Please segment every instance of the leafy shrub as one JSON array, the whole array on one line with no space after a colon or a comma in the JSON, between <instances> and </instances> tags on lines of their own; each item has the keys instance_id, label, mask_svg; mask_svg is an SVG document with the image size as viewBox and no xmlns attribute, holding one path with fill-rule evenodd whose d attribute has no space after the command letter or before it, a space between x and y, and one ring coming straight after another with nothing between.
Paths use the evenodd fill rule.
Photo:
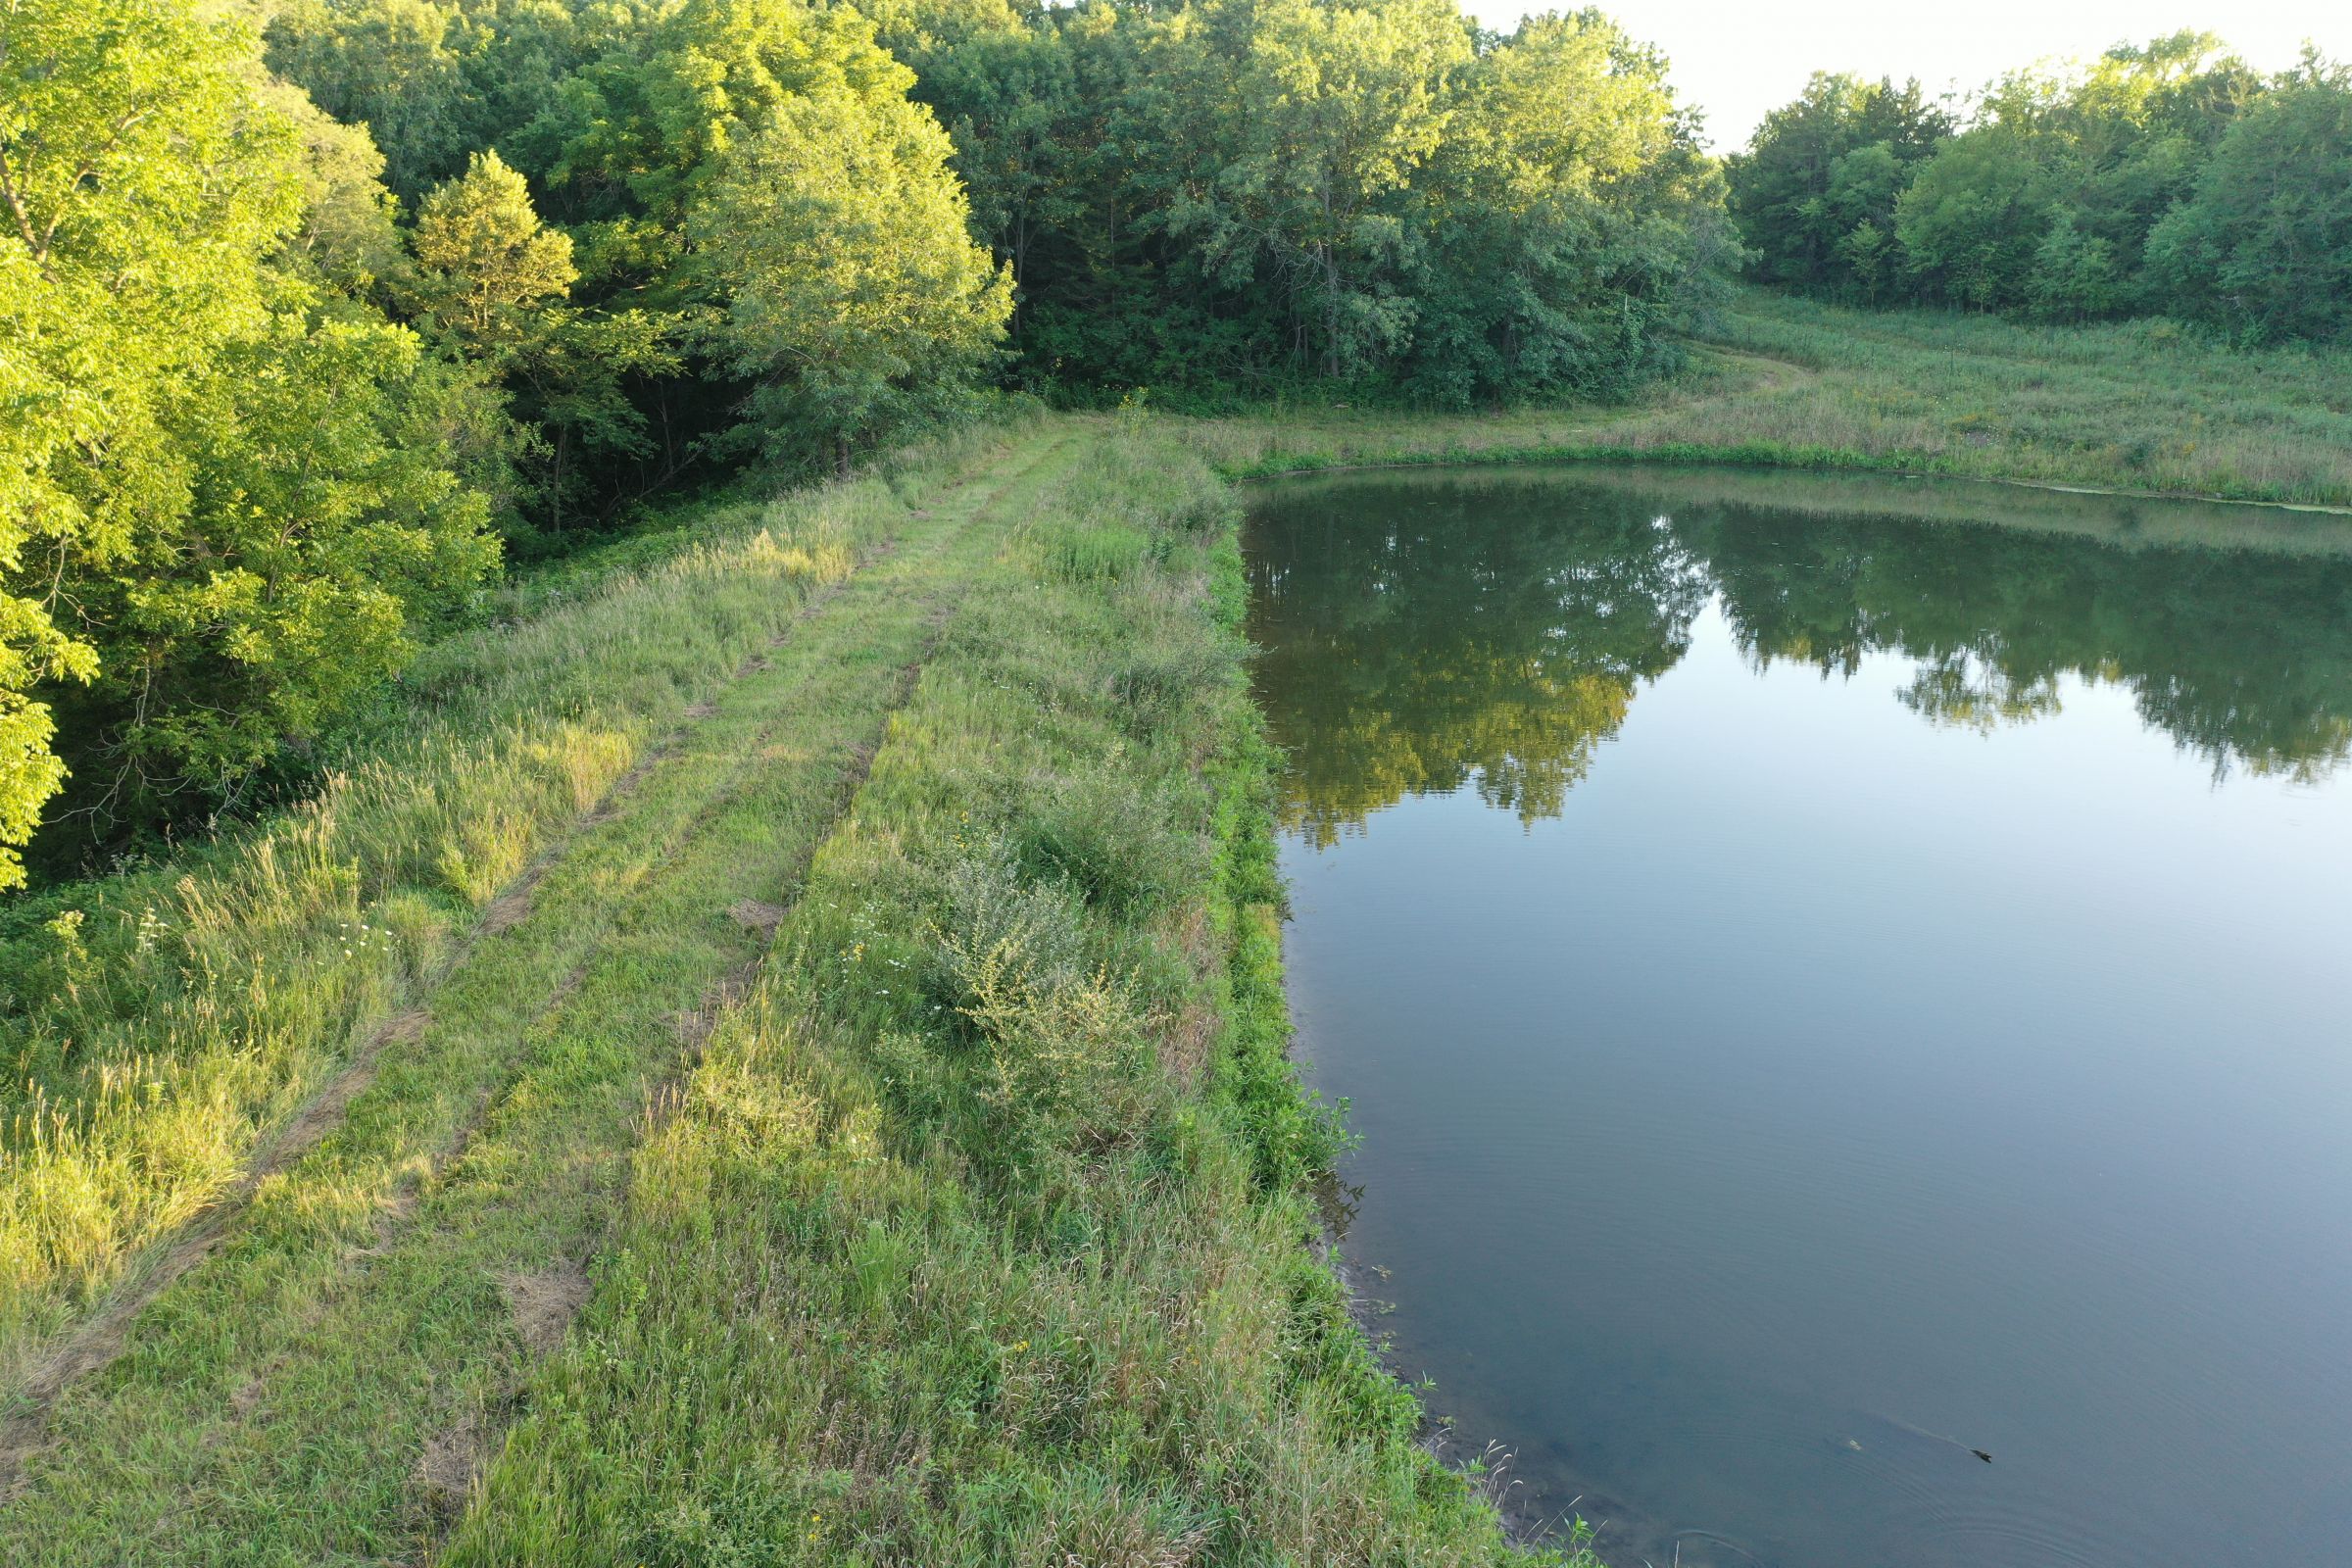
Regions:
<instances>
[{"instance_id":1,"label":"leafy shrub","mask_svg":"<svg viewBox=\"0 0 2352 1568\"><path fill-rule=\"evenodd\" d=\"M1082 905L1064 884L1024 882L1007 857L992 855L961 862L948 875L948 911L932 932L940 968L951 983L955 1010L986 1056L977 1097L987 1136L984 1157L1021 1166L1062 1152L1097 1152L1130 1137L1145 1121L1152 1099L1149 1033L1152 1023L1128 978L1091 957Z\"/></svg>"}]
</instances>

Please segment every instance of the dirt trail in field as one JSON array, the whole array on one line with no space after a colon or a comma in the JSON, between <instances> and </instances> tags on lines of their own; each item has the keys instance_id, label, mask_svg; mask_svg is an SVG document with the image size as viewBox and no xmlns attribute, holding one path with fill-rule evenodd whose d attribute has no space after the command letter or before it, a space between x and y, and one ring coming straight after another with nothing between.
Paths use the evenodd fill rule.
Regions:
<instances>
[{"instance_id":1,"label":"dirt trail in field","mask_svg":"<svg viewBox=\"0 0 2352 1568\"><path fill-rule=\"evenodd\" d=\"M1708 396L1744 395L1783 390L1791 385L1820 381L1821 373L1814 368L1793 361L1710 343L1695 345L1704 356L1730 367L1743 368L1753 372L1756 378L1740 386Z\"/></svg>"}]
</instances>

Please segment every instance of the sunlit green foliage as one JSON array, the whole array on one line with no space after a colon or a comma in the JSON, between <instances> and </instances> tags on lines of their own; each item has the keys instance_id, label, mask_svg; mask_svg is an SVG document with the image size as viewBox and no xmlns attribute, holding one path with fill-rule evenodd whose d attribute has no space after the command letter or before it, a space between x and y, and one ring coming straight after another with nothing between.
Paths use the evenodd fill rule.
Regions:
<instances>
[{"instance_id":1,"label":"sunlit green foliage","mask_svg":"<svg viewBox=\"0 0 2352 1568\"><path fill-rule=\"evenodd\" d=\"M63 777L50 713L64 707L59 748L82 776L76 803L101 811L150 808L153 798L190 786L215 790L401 662L412 617L469 585L490 563L482 507L454 472L450 416L463 389L403 329L338 309L280 258L364 270L374 230L364 147L257 91L249 36L170 0L99 8L29 0L11 9L0 50L0 320L12 416L0 437L0 843L23 843Z\"/></svg>"},{"instance_id":2,"label":"sunlit green foliage","mask_svg":"<svg viewBox=\"0 0 2352 1568\"><path fill-rule=\"evenodd\" d=\"M106 8L24 0L0 32L0 321L12 416L0 444L0 882L46 812L65 813L43 839L57 866L233 802L258 774L301 775L303 751L405 664L421 630L458 608L497 562L497 533L535 553L734 448L804 462L954 406L985 373L1005 292L969 239L944 138L856 13L767 0L695 0L635 10L546 0L139 0ZM733 156L808 127L818 93L832 117L756 189ZM822 255L834 265L780 292L778 262ZM824 374L782 364L821 340ZM790 214L770 200L780 179L800 195ZM888 273L888 300L863 298Z\"/></svg>"},{"instance_id":3,"label":"sunlit green foliage","mask_svg":"<svg viewBox=\"0 0 2352 1568\"><path fill-rule=\"evenodd\" d=\"M710 334L721 363L752 381L756 423L771 447L801 447L813 438L831 446L846 477L853 444L900 426L970 382L991 357L1009 312L1010 280L967 233L965 205L947 165L951 144L929 113L896 96L865 103L845 90L795 97L737 151L699 220L710 237L700 252L727 303Z\"/></svg>"},{"instance_id":4,"label":"sunlit green foliage","mask_svg":"<svg viewBox=\"0 0 2352 1568\"><path fill-rule=\"evenodd\" d=\"M452 377L408 330L380 322L313 318L289 309L252 335L219 347L156 429L168 450L172 490L136 512L118 549L85 558L73 597L74 615L101 659L93 694L61 698L76 765L136 806L140 793L194 787L218 792L270 759L285 738L307 736L407 662L417 622L428 622L481 578L497 558L484 497L464 487L440 426L453 411Z\"/></svg>"},{"instance_id":5,"label":"sunlit green foliage","mask_svg":"<svg viewBox=\"0 0 2352 1568\"><path fill-rule=\"evenodd\" d=\"M749 450L792 464L820 458L836 464L921 415L957 405L987 368L985 349L1006 310L1001 291L953 281L939 268L968 262L967 204L945 168L946 143L930 116L906 98L914 76L874 41L872 25L854 11L782 0L684 0L631 14L598 10L565 36L579 60L522 120L483 107L516 167L541 184L539 211L561 220L577 271L567 308L551 311L501 353L519 412L538 431L544 469L527 508L543 529ZM506 14L475 7L467 24L505 38ZM502 200L517 214L531 210L527 189L514 181ZM888 304L870 296L887 275Z\"/></svg>"},{"instance_id":6,"label":"sunlit green foliage","mask_svg":"<svg viewBox=\"0 0 2352 1568\"><path fill-rule=\"evenodd\" d=\"M0 431L0 846L24 843L65 772L51 749L51 710L26 694L42 678L89 681L100 671L97 652L55 586L78 564L110 563L135 548L131 519L145 499L172 506L172 476L154 461L171 444L159 428L169 388L224 340L257 327L266 316L253 260L291 229L296 211L292 125L281 117L247 114L231 67L232 39L167 6L130 6L110 23L85 6L52 2L12 6L0 51L0 199L8 220L0 237L0 336L11 348L0 368L10 415ZM0 884L18 880L14 851L0 847Z\"/></svg>"},{"instance_id":7,"label":"sunlit green foliage","mask_svg":"<svg viewBox=\"0 0 2352 1568\"><path fill-rule=\"evenodd\" d=\"M542 226L523 178L492 152L475 156L466 175L432 190L419 205L413 245L424 278L416 293L424 308L483 349L511 344L526 330L514 318L547 300L564 296L577 275L569 235Z\"/></svg>"},{"instance_id":8,"label":"sunlit green foliage","mask_svg":"<svg viewBox=\"0 0 2352 1568\"><path fill-rule=\"evenodd\" d=\"M577 273L571 235L541 222L524 178L492 152L475 155L465 175L435 187L421 200L412 237L415 260L401 297L417 320L454 358L499 379L509 397L517 484L505 520L510 536L522 545L540 544L596 504L598 466L644 457L652 450L647 414L628 393L630 377L673 374L681 368L675 321L635 307L588 311L567 303Z\"/></svg>"}]
</instances>

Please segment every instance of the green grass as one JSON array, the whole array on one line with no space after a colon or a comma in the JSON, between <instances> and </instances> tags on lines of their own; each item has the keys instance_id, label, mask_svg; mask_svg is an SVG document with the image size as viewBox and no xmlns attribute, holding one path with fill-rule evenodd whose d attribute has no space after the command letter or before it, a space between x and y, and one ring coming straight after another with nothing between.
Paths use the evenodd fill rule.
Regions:
<instances>
[{"instance_id":1,"label":"green grass","mask_svg":"<svg viewBox=\"0 0 2352 1568\"><path fill-rule=\"evenodd\" d=\"M680 732L687 710L719 692L800 614L812 594L851 578L861 557L906 526L910 501L988 466L1001 451L964 444L894 486L883 479L720 514L658 566L588 583L548 613L458 637L433 650L407 675L408 696L307 807L124 875L17 903L0 946L0 990L11 1050L0 1163L0 1373L22 1377L38 1347L147 1261L146 1252L246 1180L259 1150L390 1020L430 994L492 904L538 858L569 842L601 799Z\"/></svg>"},{"instance_id":2,"label":"green grass","mask_svg":"<svg viewBox=\"0 0 2352 1568\"><path fill-rule=\"evenodd\" d=\"M1338 1147L1288 1062L1263 745L1242 677L1241 576L1229 492L1196 452L1152 422L1059 419L924 456L895 473L721 519L674 559L633 564L436 651L353 769L316 808L32 909L11 951L40 1132L9 1148L20 1274L8 1299L20 1404L8 1426L0 1559L43 1563L1489 1562L1515 1555L1480 1488L1422 1449L1420 1408L1381 1368L1325 1261L1306 1183ZM53 1391L41 1373L78 1346L87 1367ZM77 945L43 924L66 905L84 912Z\"/></svg>"},{"instance_id":3,"label":"green grass","mask_svg":"<svg viewBox=\"0 0 2352 1568\"><path fill-rule=\"evenodd\" d=\"M2295 349L2244 352L2217 347L2160 320L2092 327L2034 327L1995 318L1919 311L1859 311L1745 290L1695 350L1690 373L1637 405L1608 409L1533 410L1451 417L1326 411L1291 417L1196 421L1198 436L1227 473L1251 475L1350 465L1414 462L1623 460L1914 472L2336 508L2352 507L2352 352Z\"/></svg>"},{"instance_id":4,"label":"green grass","mask_svg":"<svg viewBox=\"0 0 2352 1568\"><path fill-rule=\"evenodd\" d=\"M1228 623L1239 566L1224 523L1175 522L1134 502L1146 476L1185 471L1203 496L1215 482L1169 444L1133 437L1094 446L1043 501L1049 515L1126 525L1151 537L1156 569L1074 594L1050 529L1013 542L950 627L851 812L822 849L756 995L724 1020L672 1114L638 1152L627 1205L580 1329L532 1383L520 1421L447 1550L451 1563L1454 1562L1497 1559L1508 1548L1474 1490L1416 1447L1417 1408L1372 1359L1332 1275L1304 1247L1315 1220L1297 1178L1329 1152L1329 1126L1302 1107L1264 1013L1279 994L1264 934L1262 762ZM1023 848L1076 798L1116 851L1072 864L1035 861ZM1145 721L1120 696L1141 664L1197 671ZM1186 875L1134 877L1137 865L1184 864Z\"/></svg>"}]
</instances>

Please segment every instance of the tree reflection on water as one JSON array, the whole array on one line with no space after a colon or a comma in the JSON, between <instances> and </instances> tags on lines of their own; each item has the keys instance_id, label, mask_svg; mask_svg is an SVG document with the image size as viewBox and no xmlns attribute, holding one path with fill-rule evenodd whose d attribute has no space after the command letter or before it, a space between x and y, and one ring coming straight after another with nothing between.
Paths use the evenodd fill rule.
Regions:
<instances>
[{"instance_id":1,"label":"tree reflection on water","mask_svg":"<svg viewBox=\"0 0 2352 1568\"><path fill-rule=\"evenodd\" d=\"M1767 506L1725 497L1725 481L1664 473L1634 479L1517 473L1379 476L1272 487L1250 527L1251 637L1264 651L1256 678L1275 738L1289 753L1284 824L1321 846L1404 796L1475 787L1490 804L1531 822L1555 814L1624 720L1639 688L1681 661L1695 617L1713 601L1750 660L1852 676L1866 654L1895 653L1916 664L1895 698L1927 720L1986 730L2058 713L2067 677L2128 688L2142 717L2225 775L2234 767L2317 781L2352 753L2352 561L2244 549L2130 546L2147 507L2100 498L2034 498L2037 516L2061 504L2092 537L1852 513L1851 489L1821 481L1841 510L1808 510L1805 485L1776 479Z\"/></svg>"}]
</instances>

